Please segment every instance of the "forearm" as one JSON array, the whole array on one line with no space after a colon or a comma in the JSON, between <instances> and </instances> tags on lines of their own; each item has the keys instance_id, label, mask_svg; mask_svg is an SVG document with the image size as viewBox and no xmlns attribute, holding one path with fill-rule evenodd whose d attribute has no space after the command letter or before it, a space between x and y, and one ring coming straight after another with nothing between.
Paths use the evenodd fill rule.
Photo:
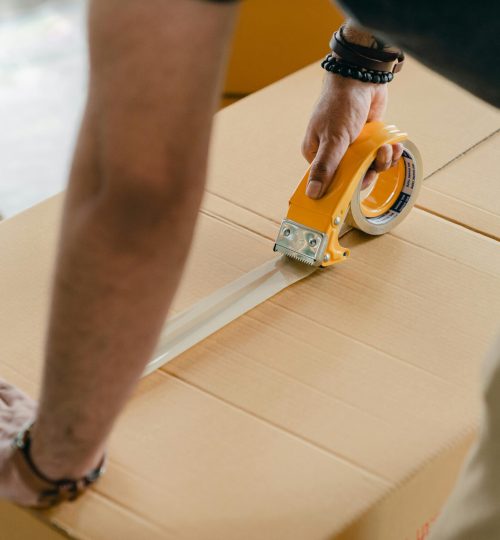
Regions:
<instances>
[{"instance_id":1,"label":"forearm","mask_svg":"<svg viewBox=\"0 0 500 540\"><path fill-rule=\"evenodd\" d=\"M166 200L162 212L152 208L150 216L134 215L141 203L137 200L122 201L122 208L117 208L116 202L95 196L85 198L75 197L75 191L82 186L83 178L76 174L68 195L58 262L55 275L51 317L47 343L45 374L34 438L34 453L41 470L59 476L78 476L91 469L99 459L112 423L129 395L151 353L177 284L190 241L202 185L201 176L178 179L192 185L192 193L183 193L184 201ZM153 207L153 201L146 197L141 204ZM201 155L199 176L203 174L204 159Z\"/></svg>"},{"instance_id":2,"label":"forearm","mask_svg":"<svg viewBox=\"0 0 500 540\"><path fill-rule=\"evenodd\" d=\"M33 439L33 458L48 477L78 476L89 471L99 460L115 418L129 396L151 354L177 286L188 251L204 183L210 127L236 8L212 5L190 0L176 2L103 0L90 4L91 73L89 99L75 156L65 208L53 292L43 385Z\"/></svg>"}]
</instances>

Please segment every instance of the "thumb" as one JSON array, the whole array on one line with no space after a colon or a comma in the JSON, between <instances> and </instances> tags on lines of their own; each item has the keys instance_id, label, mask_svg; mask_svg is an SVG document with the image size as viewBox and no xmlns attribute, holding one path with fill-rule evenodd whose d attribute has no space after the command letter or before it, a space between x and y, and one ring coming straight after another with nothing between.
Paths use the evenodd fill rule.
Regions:
<instances>
[{"instance_id":1,"label":"thumb","mask_svg":"<svg viewBox=\"0 0 500 540\"><path fill-rule=\"evenodd\" d=\"M343 135L330 136L327 141L320 141L320 145L317 153L311 165L308 183L306 189L306 195L314 199L319 199L326 193L331 183L336 170L350 143L350 139L346 131Z\"/></svg>"}]
</instances>

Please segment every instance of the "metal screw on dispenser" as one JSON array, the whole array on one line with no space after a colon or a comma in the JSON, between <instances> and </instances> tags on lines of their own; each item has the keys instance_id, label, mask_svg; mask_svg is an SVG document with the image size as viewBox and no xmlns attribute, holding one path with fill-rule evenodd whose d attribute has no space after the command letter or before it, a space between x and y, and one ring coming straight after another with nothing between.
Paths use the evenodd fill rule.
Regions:
<instances>
[{"instance_id":1,"label":"metal screw on dispenser","mask_svg":"<svg viewBox=\"0 0 500 540\"><path fill-rule=\"evenodd\" d=\"M323 260L325 263L329 262L330 258L330 254L328 253L324 256Z\"/></svg>"},{"instance_id":2,"label":"metal screw on dispenser","mask_svg":"<svg viewBox=\"0 0 500 540\"><path fill-rule=\"evenodd\" d=\"M290 229L286 229L283 231L283 235L286 237L288 237L291 233Z\"/></svg>"},{"instance_id":3,"label":"metal screw on dispenser","mask_svg":"<svg viewBox=\"0 0 500 540\"><path fill-rule=\"evenodd\" d=\"M341 221L341 219L338 215L337 217L335 217L334 221L334 225L339 225Z\"/></svg>"},{"instance_id":4,"label":"metal screw on dispenser","mask_svg":"<svg viewBox=\"0 0 500 540\"><path fill-rule=\"evenodd\" d=\"M311 247L315 247L317 243L317 240L313 238L308 241L310 242L308 242Z\"/></svg>"}]
</instances>

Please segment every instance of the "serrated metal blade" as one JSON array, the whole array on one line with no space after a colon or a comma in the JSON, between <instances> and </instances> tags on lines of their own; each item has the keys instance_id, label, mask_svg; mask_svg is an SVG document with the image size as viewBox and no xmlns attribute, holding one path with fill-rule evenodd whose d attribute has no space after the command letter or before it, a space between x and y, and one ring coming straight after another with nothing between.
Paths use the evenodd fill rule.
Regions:
<instances>
[{"instance_id":1,"label":"serrated metal blade","mask_svg":"<svg viewBox=\"0 0 500 540\"><path fill-rule=\"evenodd\" d=\"M322 263L328 241L327 235L320 231L305 226L288 219L284 219L282 223L275 243L274 250L296 259L307 264L318 266Z\"/></svg>"},{"instance_id":2,"label":"serrated metal blade","mask_svg":"<svg viewBox=\"0 0 500 540\"><path fill-rule=\"evenodd\" d=\"M288 249L278 245L275 245L274 251L281 253L286 256L294 259L303 263L313 266L319 266L319 263L315 263L314 259L302 255L296 252L289 250Z\"/></svg>"}]
</instances>

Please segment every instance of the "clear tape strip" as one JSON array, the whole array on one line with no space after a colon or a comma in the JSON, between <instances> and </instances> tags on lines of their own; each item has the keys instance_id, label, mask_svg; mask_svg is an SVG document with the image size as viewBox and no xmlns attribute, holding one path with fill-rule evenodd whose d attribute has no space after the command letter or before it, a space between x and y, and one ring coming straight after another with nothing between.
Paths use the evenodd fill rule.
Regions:
<instances>
[{"instance_id":1,"label":"clear tape strip","mask_svg":"<svg viewBox=\"0 0 500 540\"><path fill-rule=\"evenodd\" d=\"M286 257L279 257L269 261L249 272L196 303L191 307L168 320L159 340L155 353L143 372L143 376L148 375L234 320L287 287L306 277L315 271L315 267L291 260Z\"/></svg>"}]
</instances>

